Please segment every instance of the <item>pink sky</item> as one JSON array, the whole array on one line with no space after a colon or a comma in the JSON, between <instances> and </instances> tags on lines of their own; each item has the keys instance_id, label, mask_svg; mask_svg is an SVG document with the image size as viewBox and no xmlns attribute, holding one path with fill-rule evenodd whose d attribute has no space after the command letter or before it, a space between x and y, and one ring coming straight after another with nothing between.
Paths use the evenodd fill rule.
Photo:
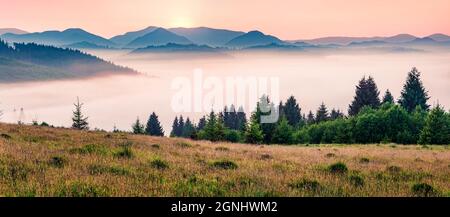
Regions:
<instances>
[{"instance_id":1,"label":"pink sky","mask_svg":"<svg viewBox=\"0 0 450 217\"><path fill-rule=\"evenodd\" d=\"M246 31L257 29L269 34L275 35L283 39L302 39L329 36L387 36L402 33L408 33L420 36L424 36L434 33L450 34L450 0L444 0L131 0L127 1L119 0L0 0L0 28L14 27L28 31L61 30L71 27L79 27L91 32L108 38L115 35L144 28L151 25L166 27L184 26L188 27L205 26Z\"/></svg>"}]
</instances>

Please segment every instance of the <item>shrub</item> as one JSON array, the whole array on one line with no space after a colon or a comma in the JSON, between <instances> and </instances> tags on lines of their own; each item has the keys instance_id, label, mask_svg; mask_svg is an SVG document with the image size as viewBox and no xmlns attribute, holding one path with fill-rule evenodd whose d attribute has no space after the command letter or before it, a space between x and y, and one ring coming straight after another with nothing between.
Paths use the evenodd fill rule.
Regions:
<instances>
[{"instance_id":1,"label":"shrub","mask_svg":"<svg viewBox=\"0 0 450 217\"><path fill-rule=\"evenodd\" d=\"M364 158L360 158L359 162L362 163L364 163L365 164L370 162L371 161L367 158L363 157Z\"/></svg>"},{"instance_id":2,"label":"shrub","mask_svg":"<svg viewBox=\"0 0 450 217\"><path fill-rule=\"evenodd\" d=\"M331 158L337 156L333 153L328 153L325 155L327 158Z\"/></svg>"},{"instance_id":3,"label":"shrub","mask_svg":"<svg viewBox=\"0 0 450 217\"><path fill-rule=\"evenodd\" d=\"M262 154L260 157L260 159L265 160L273 159L273 157L269 154Z\"/></svg>"},{"instance_id":4,"label":"shrub","mask_svg":"<svg viewBox=\"0 0 450 217\"><path fill-rule=\"evenodd\" d=\"M344 163L340 162L333 164L328 167L328 170L332 173L341 173L339 174L347 173L348 169L346 165Z\"/></svg>"},{"instance_id":5,"label":"shrub","mask_svg":"<svg viewBox=\"0 0 450 217\"><path fill-rule=\"evenodd\" d=\"M2 133L1 135L0 133L0 137L1 137L8 140L12 138L9 134Z\"/></svg>"},{"instance_id":6,"label":"shrub","mask_svg":"<svg viewBox=\"0 0 450 217\"><path fill-rule=\"evenodd\" d=\"M237 169L238 167L238 165L234 162L230 160L221 160L217 161L214 161L212 164L212 166L216 168L228 170L231 169Z\"/></svg>"},{"instance_id":7,"label":"shrub","mask_svg":"<svg viewBox=\"0 0 450 217\"><path fill-rule=\"evenodd\" d=\"M152 144L151 147L155 149L160 149L160 145L158 144Z\"/></svg>"},{"instance_id":8,"label":"shrub","mask_svg":"<svg viewBox=\"0 0 450 217\"><path fill-rule=\"evenodd\" d=\"M177 143L176 144L176 145L182 148L188 148L192 147L192 145L188 143L184 142L179 142Z\"/></svg>"},{"instance_id":9,"label":"shrub","mask_svg":"<svg viewBox=\"0 0 450 217\"><path fill-rule=\"evenodd\" d=\"M134 157L134 155L133 151L131 147L132 143L129 141L126 142L126 143L119 145L121 146L119 150L115 153L115 156L119 158L127 158L129 159Z\"/></svg>"},{"instance_id":10,"label":"shrub","mask_svg":"<svg viewBox=\"0 0 450 217\"><path fill-rule=\"evenodd\" d=\"M365 185L364 179L360 176L358 175L351 175L349 178L350 183L355 187L361 187Z\"/></svg>"},{"instance_id":11,"label":"shrub","mask_svg":"<svg viewBox=\"0 0 450 217\"><path fill-rule=\"evenodd\" d=\"M396 174L401 172L401 168L397 166L389 166L385 169L390 173Z\"/></svg>"},{"instance_id":12,"label":"shrub","mask_svg":"<svg viewBox=\"0 0 450 217\"><path fill-rule=\"evenodd\" d=\"M169 164L165 161L159 158L154 158L156 159L151 160L150 164L151 166L152 167L156 169L163 170L169 168Z\"/></svg>"},{"instance_id":13,"label":"shrub","mask_svg":"<svg viewBox=\"0 0 450 217\"><path fill-rule=\"evenodd\" d=\"M413 185L411 189L413 193L415 196L424 197L436 196L437 195L437 191L430 185L426 183L417 183Z\"/></svg>"},{"instance_id":14,"label":"shrub","mask_svg":"<svg viewBox=\"0 0 450 217\"><path fill-rule=\"evenodd\" d=\"M67 159L65 157L61 156L54 156L52 157L51 157L49 161L49 165L50 165L57 168L63 168L67 163Z\"/></svg>"},{"instance_id":15,"label":"shrub","mask_svg":"<svg viewBox=\"0 0 450 217\"><path fill-rule=\"evenodd\" d=\"M236 143L237 142L241 141L241 133L239 131L235 130L226 130L225 132L224 139L225 141L232 142Z\"/></svg>"},{"instance_id":16,"label":"shrub","mask_svg":"<svg viewBox=\"0 0 450 217\"><path fill-rule=\"evenodd\" d=\"M229 151L229 148L225 147L218 147L214 149L217 151L225 151L223 152L228 151Z\"/></svg>"},{"instance_id":17,"label":"shrub","mask_svg":"<svg viewBox=\"0 0 450 217\"><path fill-rule=\"evenodd\" d=\"M297 189L301 189L303 190L317 192L319 189L320 191L321 186L319 182L315 180L303 179L302 180L294 182L289 184L289 187Z\"/></svg>"}]
</instances>

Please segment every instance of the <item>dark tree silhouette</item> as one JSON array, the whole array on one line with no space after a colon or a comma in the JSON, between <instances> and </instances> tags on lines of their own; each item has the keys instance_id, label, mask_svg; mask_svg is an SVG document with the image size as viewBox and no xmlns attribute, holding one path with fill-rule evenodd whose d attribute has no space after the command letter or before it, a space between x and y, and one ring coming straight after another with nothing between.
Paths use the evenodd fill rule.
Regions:
<instances>
[{"instance_id":1,"label":"dark tree silhouette","mask_svg":"<svg viewBox=\"0 0 450 217\"><path fill-rule=\"evenodd\" d=\"M282 106L281 113L287 120L290 126L297 127L302 124L300 123L302 122L301 109L294 96L290 96L284 105Z\"/></svg>"},{"instance_id":2,"label":"dark tree silhouette","mask_svg":"<svg viewBox=\"0 0 450 217\"><path fill-rule=\"evenodd\" d=\"M147 122L146 128L145 130L146 134L153 136L164 136L164 132L162 127L158 119L158 116L157 116L154 111L150 116Z\"/></svg>"},{"instance_id":3,"label":"dark tree silhouette","mask_svg":"<svg viewBox=\"0 0 450 217\"><path fill-rule=\"evenodd\" d=\"M356 94L353 101L352 102L349 106L348 112L350 116L353 116L358 114L363 107L368 106L373 108L377 108L380 106L379 93L377 86L374 80L370 75L367 80L364 76L361 80L360 80L358 85L356 86L356 90L355 92Z\"/></svg>"},{"instance_id":4,"label":"dark tree silhouette","mask_svg":"<svg viewBox=\"0 0 450 217\"><path fill-rule=\"evenodd\" d=\"M398 103L409 112L411 112L418 106L427 111L428 111L430 106L427 104L428 98L428 92L426 91L420 78L420 72L414 67L408 74L407 80L403 87L400 98L399 97Z\"/></svg>"},{"instance_id":5,"label":"dark tree silhouette","mask_svg":"<svg viewBox=\"0 0 450 217\"><path fill-rule=\"evenodd\" d=\"M141 122L138 116L135 122L132 126L132 132L135 134L145 134L145 128L143 124ZM117 126L114 126L114 130L115 132L118 131L116 127Z\"/></svg>"},{"instance_id":6,"label":"dark tree silhouette","mask_svg":"<svg viewBox=\"0 0 450 217\"><path fill-rule=\"evenodd\" d=\"M73 112L72 122L73 120L72 128L80 130L87 130L89 129L88 122L88 117L84 117L84 116L82 113L82 109L83 103L80 103L79 99L77 96L77 101L78 102L74 103L75 109Z\"/></svg>"},{"instance_id":7,"label":"dark tree silhouette","mask_svg":"<svg viewBox=\"0 0 450 217\"><path fill-rule=\"evenodd\" d=\"M392 104L394 103L394 99L390 91L388 90L390 89L387 89L383 97L382 104L386 103L390 103Z\"/></svg>"},{"instance_id":8,"label":"dark tree silhouette","mask_svg":"<svg viewBox=\"0 0 450 217\"><path fill-rule=\"evenodd\" d=\"M316 123L319 123L324 121L328 121L330 118L328 111L324 103L322 101L322 103L319 107L316 113L315 120Z\"/></svg>"}]
</instances>

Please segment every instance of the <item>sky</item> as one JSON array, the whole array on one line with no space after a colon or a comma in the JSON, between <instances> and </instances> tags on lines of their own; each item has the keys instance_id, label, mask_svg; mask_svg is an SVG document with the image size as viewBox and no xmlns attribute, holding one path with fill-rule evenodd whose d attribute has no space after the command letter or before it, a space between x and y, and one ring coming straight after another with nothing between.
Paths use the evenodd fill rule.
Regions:
<instances>
[{"instance_id":1,"label":"sky","mask_svg":"<svg viewBox=\"0 0 450 217\"><path fill-rule=\"evenodd\" d=\"M407 33L422 37L435 33L442 33L450 35L450 0L295 0L130 0L126 1L120 0L0 0L0 28L17 28L32 32L50 30L62 30L74 27L81 28L107 38L130 31L142 29L148 26L175 27L193 27L204 26L245 31L258 30L277 36L285 40L306 39L329 36L389 36L401 33Z\"/></svg>"}]
</instances>

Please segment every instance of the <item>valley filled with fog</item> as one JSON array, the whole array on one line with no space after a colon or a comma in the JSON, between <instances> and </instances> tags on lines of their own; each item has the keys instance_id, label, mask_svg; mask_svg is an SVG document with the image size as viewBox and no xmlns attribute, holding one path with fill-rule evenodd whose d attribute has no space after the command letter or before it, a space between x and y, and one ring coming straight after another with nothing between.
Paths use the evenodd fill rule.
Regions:
<instances>
[{"instance_id":1,"label":"valley filled with fog","mask_svg":"<svg viewBox=\"0 0 450 217\"><path fill-rule=\"evenodd\" d=\"M330 111L333 108L346 112L354 94L355 86L363 76L373 76L377 84L381 97L388 88L397 100L408 73L412 67L417 67L421 73L425 88L429 91L429 104L433 105L438 102L448 110L450 106L450 51L406 52L335 52L331 50L327 52L234 52L230 51L218 54L170 53L156 53L145 55L127 55L128 50L85 50L89 53L123 66L137 70L142 75L108 75L82 79L12 83L0 83L0 108L3 112L2 121L13 123L20 121L30 123L34 120L40 122L44 121L52 125L70 127L73 105L78 95L84 104L83 111L89 117L90 127L111 130L115 126L122 130L130 130L132 124L138 116L145 122L152 111L156 112L168 135L174 116L182 114L196 121L209 111L198 113L175 113L171 105L172 96L178 92L170 87L175 78L184 77L192 79L194 69L202 69L204 78L213 76L224 82L226 77L279 77L280 97L284 102L291 94L297 98L303 113L316 110L323 101ZM208 94L208 90L204 89L202 94ZM246 111L248 116L251 111Z\"/></svg>"}]
</instances>

